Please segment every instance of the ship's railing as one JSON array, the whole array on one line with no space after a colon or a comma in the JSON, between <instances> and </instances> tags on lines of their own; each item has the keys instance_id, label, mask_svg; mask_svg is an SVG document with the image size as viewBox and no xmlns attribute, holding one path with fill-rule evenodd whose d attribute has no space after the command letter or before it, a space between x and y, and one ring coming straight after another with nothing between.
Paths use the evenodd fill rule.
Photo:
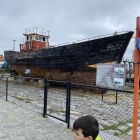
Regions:
<instances>
[{"instance_id":1,"label":"ship's railing","mask_svg":"<svg viewBox=\"0 0 140 140\"><path fill-rule=\"evenodd\" d=\"M78 40L74 42L69 42L61 44L55 45L55 47L63 46L66 45L78 43L88 41L95 39L98 39L111 36L113 35L115 35L113 36L118 35L129 32L130 31L123 31L121 32L116 32L108 34L106 34L98 36L87 38Z\"/></svg>"},{"instance_id":2,"label":"ship's railing","mask_svg":"<svg viewBox=\"0 0 140 140\"><path fill-rule=\"evenodd\" d=\"M39 34L45 36L49 36L49 31L42 28L34 27L30 27L32 28L26 28L25 30L25 34Z\"/></svg>"}]
</instances>

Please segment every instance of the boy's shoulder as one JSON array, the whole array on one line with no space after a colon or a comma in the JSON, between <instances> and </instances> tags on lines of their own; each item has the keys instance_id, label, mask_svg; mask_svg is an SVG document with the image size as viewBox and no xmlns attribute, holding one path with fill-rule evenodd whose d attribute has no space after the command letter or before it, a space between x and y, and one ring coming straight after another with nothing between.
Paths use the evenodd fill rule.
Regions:
<instances>
[{"instance_id":1,"label":"boy's shoulder","mask_svg":"<svg viewBox=\"0 0 140 140\"><path fill-rule=\"evenodd\" d=\"M97 136L95 140L102 140L101 137Z\"/></svg>"}]
</instances>

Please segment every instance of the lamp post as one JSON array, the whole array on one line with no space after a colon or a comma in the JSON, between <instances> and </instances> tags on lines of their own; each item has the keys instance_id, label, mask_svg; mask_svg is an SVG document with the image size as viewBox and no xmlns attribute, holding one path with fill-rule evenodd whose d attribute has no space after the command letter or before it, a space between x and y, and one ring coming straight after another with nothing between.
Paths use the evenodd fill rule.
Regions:
<instances>
[{"instance_id":1,"label":"lamp post","mask_svg":"<svg viewBox=\"0 0 140 140\"><path fill-rule=\"evenodd\" d=\"M15 49L15 41L17 40L13 40L13 52Z\"/></svg>"}]
</instances>

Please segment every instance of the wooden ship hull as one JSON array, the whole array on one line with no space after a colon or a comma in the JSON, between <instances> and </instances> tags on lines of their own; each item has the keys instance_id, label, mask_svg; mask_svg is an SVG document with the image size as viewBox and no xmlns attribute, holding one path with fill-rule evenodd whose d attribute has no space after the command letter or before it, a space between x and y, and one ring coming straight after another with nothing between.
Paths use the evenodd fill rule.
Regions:
<instances>
[{"instance_id":1,"label":"wooden ship hull","mask_svg":"<svg viewBox=\"0 0 140 140\"><path fill-rule=\"evenodd\" d=\"M24 35L28 38L24 43L20 45L20 52L12 51L4 51L5 60L11 65L11 74L17 75L28 76L33 77L46 78L50 80L69 81L76 83L87 84L95 84L96 78L96 63L120 63L122 59L126 49L133 34L133 32L129 31L131 32L127 32L99 38L82 41L70 44L62 45L55 47L51 47L48 42L49 36L40 34L36 32L26 32ZM42 37L42 42L35 39L36 35ZM33 38L29 40L30 36ZM44 41L44 46L42 45Z\"/></svg>"}]
</instances>

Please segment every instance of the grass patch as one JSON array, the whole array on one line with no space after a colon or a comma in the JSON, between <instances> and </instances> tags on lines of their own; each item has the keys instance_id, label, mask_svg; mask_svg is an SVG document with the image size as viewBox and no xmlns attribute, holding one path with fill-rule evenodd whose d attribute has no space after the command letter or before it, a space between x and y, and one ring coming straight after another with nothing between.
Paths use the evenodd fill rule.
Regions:
<instances>
[{"instance_id":1,"label":"grass patch","mask_svg":"<svg viewBox=\"0 0 140 140\"><path fill-rule=\"evenodd\" d=\"M119 137L121 134L119 131L115 131L114 134L114 135Z\"/></svg>"},{"instance_id":2,"label":"grass patch","mask_svg":"<svg viewBox=\"0 0 140 140\"><path fill-rule=\"evenodd\" d=\"M128 126L127 124L132 123L132 119L130 119L128 120L122 121L116 124L110 125L102 125L103 128L100 130L106 130L104 131L109 130L115 130L114 133L115 136L120 136L124 134L127 135L130 130L132 130L132 126ZM125 130L119 129L122 127L120 126L125 127L127 127L123 129Z\"/></svg>"},{"instance_id":3,"label":"grass patch","mask_svg":"<svg viewBox=\"0 0 140 140\"><path fill-rule=\"evenodd\" d=\"M35 101L34 100L28 97L16 95L17 96L12 96L15 98L19 100L24 101L27 103L31 103L31 101Z\"/></svg>"},{"instance_id":4,"label":"grass patch","mask_svg":"<svg viewBox=\"0 0 140 140\"><path fill-rule=\"evenodd\" d=\"M49 112L52 113L65 113L66 112L63 108L55 109L57 108L53 109L55 108L51 108L47 110L51 111Z\"/></svg>"}]
</instances>

